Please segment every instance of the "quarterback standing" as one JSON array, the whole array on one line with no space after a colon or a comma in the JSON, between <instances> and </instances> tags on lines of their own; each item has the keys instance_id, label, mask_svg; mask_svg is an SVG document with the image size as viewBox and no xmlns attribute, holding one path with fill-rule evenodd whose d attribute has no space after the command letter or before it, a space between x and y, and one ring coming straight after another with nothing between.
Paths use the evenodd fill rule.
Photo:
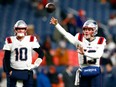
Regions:
<instances>
[{"instance_id":1,"label":"quarterback standing","mask_svg":"<svg viewBox=\"0 0 116 87\"><path fill-rule=\"evenodd\" d=\"M19 20L19 22L18 20L14 26L14 28L15 36L13 36L7 37L4 45L3 49L5 52L3 62L3 66L5 73L6 71L7 77L7 87L32 87L33 85L33 69L38 67L42 61L44 54L41 48L40 47L39 43L37 41L36 37L31 35L27 36L26 34L27 30L27 25L23 20ZM35 61L33 65L32 63L32 54L33 50L37 52L39 55L37 59Z\"/></svg>"},{"instance_id":2,"label":"quarterback standing","mask_svg":"<svg viewBox=\"0 0 116 87\"><path fill-rule=\"evenodd\" d=\"M87 20L84 24L82 28L83 29L83 33L78 33L74 36L67 32L65 30L58 22L58 20L53 17L52 17L50 21L51 24L55 25L56 29L71 43L76 46L77 50L79 54L79 62L80 66L76 73L75 85L79 85L79 87L101 87L101 82L102 84L101 77L100 61L100 57L102 56L104 50L105 44L106 46L106 41L104 37L102 37L94 36L97 34L98 30L98 26L96 22L97 21L91 20Z\"/></svg>"}]
</instances>

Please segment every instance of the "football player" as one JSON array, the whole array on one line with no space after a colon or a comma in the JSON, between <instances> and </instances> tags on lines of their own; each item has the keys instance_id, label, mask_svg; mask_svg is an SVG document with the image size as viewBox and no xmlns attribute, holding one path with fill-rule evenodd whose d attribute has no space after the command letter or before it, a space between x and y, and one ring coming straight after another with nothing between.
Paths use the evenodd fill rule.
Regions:
<instances>
[{"instance_id":1,"label":"football player","mask_svg":"<svg viewBox=\"0 0 116 87\"><path fill-rule=\"evenodd\" d=\"M5 73L6 71L7 77L7 87L16 87L16 85L20 87L32 87L33 85L33 69L37 68L41 63L43 58L44 54L38 42L37 41L36 37L31 35L27 36L26 33L28 28L26 23L22 20L18 20L14 26L14 28L15 36L13 36L7 37L4 45L3 49L5 52L3 62L3 66ZM32 52L33 50L37 52L39 55L37 59L35 61L33 65L32 63ZM18 83L20 85L17 85L17 81Z\"/></svg>"},{"instance_id":2,"label":"football player","mask_svg":"<svg viewBox=\"0 0 116 87\"><path fill-rule=\"evenodd\" d=\"M94 36L97 34L98 30L98 26L96 22L97 21L91 20L87 20L84 24L82 28L83 29L83 33L78 33L74 36L67 32L65 30L58 22L58 20L53 17L52 17L50 21L51 24L55 25L56 29L71 43L76 46L77 50L79 54L79 60L80 68L77 70L76 75L75 85L79 85L80 83L80 87L101 87L101 77L100 62L100 58L102 55L104 50L105 44L106 46L106 41L104 37L102 37ZM79 79L77 78L78 76L79 78Z\"/></svg>"}]
</instances>

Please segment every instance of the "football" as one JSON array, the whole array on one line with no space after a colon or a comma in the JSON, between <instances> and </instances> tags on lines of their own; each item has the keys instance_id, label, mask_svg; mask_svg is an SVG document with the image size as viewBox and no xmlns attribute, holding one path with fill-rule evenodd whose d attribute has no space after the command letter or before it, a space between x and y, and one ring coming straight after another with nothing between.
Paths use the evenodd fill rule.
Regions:
<instances>
[{"instance_id":1,"label":"football","mask_svg":"<svg viewBox=\"0 0 116 87\"><path fill-rule=\"evenodd\" d=\"M50 13L54 12L56 8L54 3L47 3L45 7L47 12Z\"/></svg>"}]
</instances>

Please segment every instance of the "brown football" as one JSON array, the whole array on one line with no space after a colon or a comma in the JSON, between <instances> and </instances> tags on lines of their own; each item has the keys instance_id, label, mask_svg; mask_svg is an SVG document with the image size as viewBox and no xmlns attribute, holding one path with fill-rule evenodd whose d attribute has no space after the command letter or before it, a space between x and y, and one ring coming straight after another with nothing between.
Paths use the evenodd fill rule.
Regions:
<instances>
[{"instance_id":1,"label":"brown football","mask_svg":"<svg viewBox=\"0 0 116 87\"><path fill-rule=\"evenodd\" d=\"M56 8L54 4L55 3L47 3L45 7L47 12L50 13L54 12Z\"/></svg>"}]
</instances>

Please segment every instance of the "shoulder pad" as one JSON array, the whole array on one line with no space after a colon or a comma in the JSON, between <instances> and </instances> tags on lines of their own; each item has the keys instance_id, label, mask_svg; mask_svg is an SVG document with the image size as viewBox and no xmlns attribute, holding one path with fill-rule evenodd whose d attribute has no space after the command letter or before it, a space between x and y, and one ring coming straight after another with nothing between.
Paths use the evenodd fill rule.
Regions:
<instances>
[{"instance_id":1,"label":"shoulder pad","mask_svg":"<svg viewBox=\"0 0 116 87\"><path fill-rule=\"evenodd\" d=\"M99 37L98 42L98 44L102 44L104 40L104 37Z\"/></svg>"},{"instance_id":2,"label":"shoulder pad","mask_svg":"<svg viewBox=\"0 0 116 87\"><path fill-rule=\"evenodd\" d=\"M12 43L12 39L9 37L6 38L8 44Z\"/></svg>"},{"instance_id":3,"label":"shoulder pad","mask_svg":"<svg viewBox=\"0 0 116 87\"><path fill-rule=\"evenodd\" d=\"M32 34L30 37L30 42L33 42L34 40L34 36Z\"/></svg>"},{"instance_id":4,"label":"shoulder pad","mask_svg":"<svg viewBox=\"0 0 116 87\"><path fill-rule=\"evenodd\" d=\"M78 40L82 42L83 40L83 34L79 33L78 38Z\"/></svg>"}]
</instances>

